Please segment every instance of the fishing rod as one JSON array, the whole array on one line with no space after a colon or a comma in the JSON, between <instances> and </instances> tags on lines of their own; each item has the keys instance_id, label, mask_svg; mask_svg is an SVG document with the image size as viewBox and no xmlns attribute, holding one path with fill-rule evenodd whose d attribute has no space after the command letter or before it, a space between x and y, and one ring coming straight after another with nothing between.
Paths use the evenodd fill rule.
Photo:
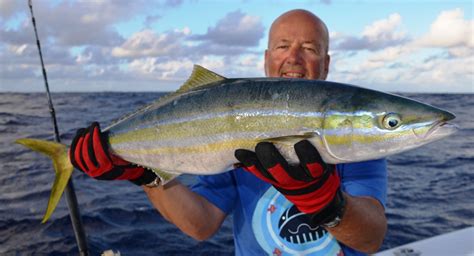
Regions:
<instances>
[{"instance_id":1,"label":"fishing rod","mask_svg":"<svg viewBox=\"0 0 474 256\"><path fill-rule=\"evenodd\" d=\"M65 192L70 215L71 220L79 251L80 255L84 255L85 256L89 255L87 247L87 242L85 237L85 233L82 222L73 183L71 177L65 189ZM37 31L35 18L33 12L32 0L28 0L28 4L31 12L32 22L35 34L37 46L41 63L47 98L48 98L49 110L51 114L55 137L55 141L59 143L60 139L58 128L57 121L47 79L47 75L43 60L40 42Z\"/></svg>"}]
</instances>

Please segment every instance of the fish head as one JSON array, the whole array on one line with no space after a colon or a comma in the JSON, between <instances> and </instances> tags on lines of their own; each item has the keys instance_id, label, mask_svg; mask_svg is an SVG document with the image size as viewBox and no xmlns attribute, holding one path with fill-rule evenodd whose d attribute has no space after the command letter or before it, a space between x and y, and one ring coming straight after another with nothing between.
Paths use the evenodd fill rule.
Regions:
<instances>
[{"instance_id":1,"label":"fish head","mask_svg":"<svg viewBox=\"0 0 474 256\"><path fill-rule=\"evenodd\" d=\"M356 92L332 100L326 107L322 126L320 147L324 147L323 159L330 163L353 162L382 158L394 154L406 151L446 137L457 131L457 126L447 122L454 119L455 115L445 110L411 99L395 95L361 88L357 88Z\"/></svg>"}]
</instances>

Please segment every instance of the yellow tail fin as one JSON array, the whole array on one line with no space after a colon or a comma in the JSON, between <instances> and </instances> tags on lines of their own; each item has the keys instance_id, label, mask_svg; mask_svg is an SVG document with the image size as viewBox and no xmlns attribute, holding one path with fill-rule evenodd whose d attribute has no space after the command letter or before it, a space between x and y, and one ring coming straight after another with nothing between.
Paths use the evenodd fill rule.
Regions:
<instances>
[{"instance_id":1,"label":"yellow tail fin","mask_svg":"<svg viewBox=\"0 0 474 256\"><path fill-rule=\"evenodd\" d=\"M56 175L54 183L52 187L51 193L46 212L43 218L42 223L44 223L48 220L55 209L60 199L71 176L74 166L70 163L68 155L67 146L63 144L44 140L32 139L25 138L16 140L16 143L23 145L35 151L42 153L46 155L52 159L54 168Z\"/></svg>"}]
</instances>

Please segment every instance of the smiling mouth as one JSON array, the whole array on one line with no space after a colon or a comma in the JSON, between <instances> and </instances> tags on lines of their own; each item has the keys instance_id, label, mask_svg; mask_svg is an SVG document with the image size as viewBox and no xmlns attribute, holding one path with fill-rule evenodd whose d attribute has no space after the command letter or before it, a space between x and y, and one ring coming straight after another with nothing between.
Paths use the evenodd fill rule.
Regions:
<instances>
[{"instance_id":1,"label":"smiling mouth","mask_svg":"<svg viewBox=\"0 0 474 256\"><path fill-rule=\"evenodd\" d=\"M296 72L285 72L280 76L287 78L303 78L304 76L304 74Z\"/></svg>"}]
</instances>

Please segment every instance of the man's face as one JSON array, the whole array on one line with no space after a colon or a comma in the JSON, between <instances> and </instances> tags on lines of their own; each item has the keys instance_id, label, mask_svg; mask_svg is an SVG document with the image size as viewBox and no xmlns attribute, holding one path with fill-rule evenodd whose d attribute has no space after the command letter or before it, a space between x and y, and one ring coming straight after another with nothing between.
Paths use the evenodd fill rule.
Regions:
<instances>
[{"instance_id":1,"label":"man's face","mask_svg":"<svg viewBox=\"0 0 474 256\"><path fill-rule=\"evenodd\" d=\"M326 79L329 65L330 58L326 51L327 47L327 43L323 36L324 35L321 26L317 25L314 20L303 16L290 16L276 21L270 31L268 48L265 52L265 70L266 76L271 77L303 78L308 79Z\"/></svg>"}]
</instances>

